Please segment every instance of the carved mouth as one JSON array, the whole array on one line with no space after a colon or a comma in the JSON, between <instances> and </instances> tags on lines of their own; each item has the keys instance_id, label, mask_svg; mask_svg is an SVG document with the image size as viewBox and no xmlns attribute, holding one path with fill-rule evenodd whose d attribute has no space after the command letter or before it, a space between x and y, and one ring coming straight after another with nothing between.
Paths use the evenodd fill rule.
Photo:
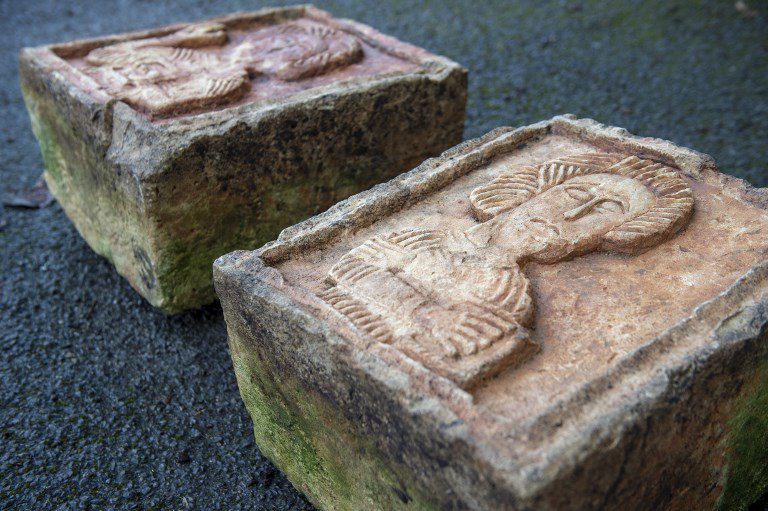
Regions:
<instances>
[{"instance_id":1,"label":"carved mouth","mask_svg":"<svg viewBox=\"0 0 768 511\"><path fill-rule=\"evenodd\" d=\"M541 217L533 217L529 219L529 224L536 234L540 234L546 236L557 235L559 236L561 231L559 227L551 222Z\"/></svg>"}]
</instances>

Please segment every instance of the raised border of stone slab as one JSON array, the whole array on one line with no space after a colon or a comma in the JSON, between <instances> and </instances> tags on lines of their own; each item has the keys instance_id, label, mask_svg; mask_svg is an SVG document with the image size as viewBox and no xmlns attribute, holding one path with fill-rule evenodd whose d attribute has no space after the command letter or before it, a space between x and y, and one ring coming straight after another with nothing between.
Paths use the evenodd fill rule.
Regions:
<instances>
[{"instance_id":1,"label":"raised border of stone slab","mask_svg":"<svg viewBox=\"0 0 768 511\"><path fill-rule=\"evenodd\" d=\"M627 131L564 115L543 122L518 129L500 128L483 137L462 144L406 174L346 200L326 212L283 231L278 240L252 252L238 251L219 258L214 265L214 279L228 325L229 343L241 394L251 415L259 447L313 503L324 509L583 509L662 507L681 510L716 501L721 509L743 509L768 488L768 437L768 345L765 334L768 319L768 263L759 264L717 297L699 306L693 315L626 357L607 373L580 387L525 427L518 440L526 445L512 457L476 440L469 424L458 415L481 416L468 393L423 368L394 363L390 349L373 345L358 349L323 321L310 314L282 289L282 275L269 266L349 234L417 201L494 157L553 133L664 162L693 177L718 170L710 157L662 140L632 136ZM744 202L768 210L768 193L722 173L721 178ZM647 451L674 453L676 458L696 461L669 466L663 456L648 457ZM704 429L720 440L717 446L697 443ZM680 438L670 432L682 422L692 437ZM686 492L670 493L669 488L686 488Z\"/></svg>"},{"instance_id":2,"label":"raised border of stone slab","mask_svg":"<svg viewBox=\"0 0 768 511\"><path fill-rule=\"evenodd\" d=\"M326 208L349 195L394 176L462 140L466 100L466 70L454 62L399 41L353 21L336 19L310 5L237 14L212 20L227 25L245 21L273 23L300 18L318 20L348 32L384 52L418 65L414 71L363 76L308 89L289 96L185 116L168 122L156 122L97 89L87 93L78 84L91 80L66 62L66 58L106 44L166 34L187 26L183 24L143 32L23 49L20 55L21 85L34 132L40 144L46 168L45 181L82 236L95 251L109 259L134 288L152 304L171 313L200 306L216 299L211 279L211 262L218 256L238 248L257 247L276 237L280 230Z\"/></svg>"}]
</instances>

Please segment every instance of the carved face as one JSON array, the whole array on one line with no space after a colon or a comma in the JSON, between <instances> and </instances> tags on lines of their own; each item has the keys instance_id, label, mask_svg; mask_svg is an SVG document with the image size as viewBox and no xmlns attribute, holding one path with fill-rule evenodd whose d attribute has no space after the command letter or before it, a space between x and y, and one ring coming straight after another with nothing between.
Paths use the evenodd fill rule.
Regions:
<instances>
[{"instance_id":1,"label":"carved face","mask_svg":"<svg viewBox=\"0 0 768 511\"><path fill-rule=\"evenodd\" d=\"M573 178L536 195L512 210L499 214L493 221L495 225L492 244L519 256L551 262L565 258L572 254L592 250L599 244L601 236L610 230L634 218L652 206L655 201L653 193L637 180L613 174L594 174Z\"/></svg>"}]
</instances>

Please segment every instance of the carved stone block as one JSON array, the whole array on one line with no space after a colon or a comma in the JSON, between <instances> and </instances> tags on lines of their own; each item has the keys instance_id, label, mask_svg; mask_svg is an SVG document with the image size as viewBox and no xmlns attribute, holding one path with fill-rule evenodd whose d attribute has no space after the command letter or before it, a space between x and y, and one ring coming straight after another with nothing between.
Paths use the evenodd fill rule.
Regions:
<instances>
[{"instance_id":1,"label":"carved stone block","mask_svg":"<svg viewBox=\"0 0 768 511\"><path fill-rule=\"evenodd\" d=\"M385 184L349 198L324 213L283 231L278 240L255 251L238 251L217 259L213 277L223 306L237 379L261 448L315 504L326 509L648 509L743 508L768 488L768 341L764 335L768 316L768 193L718 171L710 157L657 139L634 137L624 130L564 116L520 129L503 128L460 145Z\"/></svg>"},{"instance_id":2,"label":"carved stone block","mask_svg":"<svg viewBox=\"0 0 768 511\"><path fill-rule=\"evenodd\" d=\"M20 58L22 90L44 158L48 185L87 242L99 253L107 257L141 294L155 305L171 312L202 305L215 299L211 278L211 261L236 248L255 248L276 237L280 230L326 208L344 198L410 168L461 141L466 100L466 71L455 63L351 21L335 19L311 6L268 10L149 31L22 50Z\"/></svg>"}]
</instances>

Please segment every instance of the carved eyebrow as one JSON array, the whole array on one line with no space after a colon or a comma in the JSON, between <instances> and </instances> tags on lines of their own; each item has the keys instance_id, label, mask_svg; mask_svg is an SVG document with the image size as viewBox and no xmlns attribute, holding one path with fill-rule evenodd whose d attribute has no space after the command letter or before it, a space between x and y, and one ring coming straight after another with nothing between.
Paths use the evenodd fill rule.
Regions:
<instances>
[{"instance_id":1,"label":"carved eyebrow","mask_svg":"<svg viewBox=\"0 0 768 511\"><path fill-rule=\"evenodd\" d=\"M628 210L624 202L619 200L615 200L614 198L607 197L603 197L598 200L594 207L599 209L603 204L610 203L616 204L620 208L622 213L624 213Z\"/></svg>"},{"instance_id":2,"label":"carved eyebrow","mask_svg":"<svg viewBox=\"0 0 768 511\"><path fill-rule=\"evenodd\" d=\"M629 208L629 204L625 197L618 195L605 193L603 197L607 200L610 200L618 203L622 208L626 212Z\"/></svg>"},{"instance_id":3,"label":"carved eyebrow","mask_svg":"<svg viewBox=\"0 0 768 511\"><path fill-rule=\"evenodd\" d=\"M566 193L573 198L579 200L589 200L587 201L597 200L595 206L598 206L600 202L610 201L615 203L621 207L623 213L629 209L628 201L623 196L591 187L582 185L573 184L565 186ZM581 192L588 195L590 197L578 197L571 193L573 191Z\"/></svg>"}]
</instances>

